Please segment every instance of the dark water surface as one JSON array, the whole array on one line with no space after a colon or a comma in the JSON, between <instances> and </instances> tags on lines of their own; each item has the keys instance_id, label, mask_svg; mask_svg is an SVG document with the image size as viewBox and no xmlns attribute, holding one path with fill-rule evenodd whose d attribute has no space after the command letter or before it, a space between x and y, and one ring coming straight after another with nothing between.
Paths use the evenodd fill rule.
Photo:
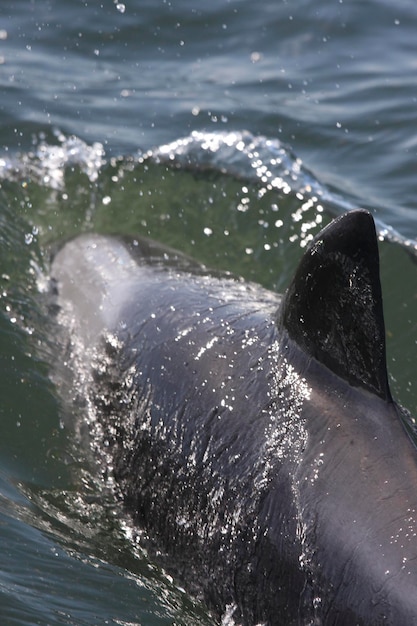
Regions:
<instances>
[{"instance_id":1,"label":"dark water surface","mask_svg":"<svg viewBox=\"0 0 417 626\"><path fill-rule=\"evenodd\" d=\"M391 383L395 397L417 417L416 354L417 324L417 37L417 7L415 2L374 0L220 1L203 2L151 0L133 1L4 0L0 8L0 548L0 620L2 624L94 624L191 625L212 623L207 613L144 553L140 537L92 469L92 462L71 436L71 425L82 418L83 408L63 402L65 380L54 375L55 337L47 306L49 250L52 243L82 231L141 233L177 247L216 268L227 269L280 291L288 284L304 246L332 216L359 205L372 210L381 236L381 262Z\"/></svg>"}]
</instances>

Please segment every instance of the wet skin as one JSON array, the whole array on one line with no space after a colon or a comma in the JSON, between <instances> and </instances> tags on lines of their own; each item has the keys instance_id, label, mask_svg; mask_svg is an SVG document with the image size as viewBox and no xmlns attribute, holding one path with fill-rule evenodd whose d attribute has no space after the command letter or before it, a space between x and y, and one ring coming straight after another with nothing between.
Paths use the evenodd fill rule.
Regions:
<instances>
[{"instance_id":1,"label":"wet skin","mask_svg":"<svg viewBox=\"0 0 417 626\"><path fill-rule=\"evenodd\" d=\"M283 297L229 276L214 276L178 253L140 239L129 242L106 236L84 235L67 243L56 255L51 268L57 290L60 323L70 333L69 358L75 371L82 372L83 390L89 404L92 444L119 486L126 507L139 525L145 528L159 551L162 564L206 603L219 620L227 608L237 623L281 625L378 625L407 626L417 622L417 453L403 426L401 409L392 401L386 371L385 338L377 243L372 217L366 211L355 211L338 218L318 235L303 256L292 283Z\"/></svg>"}]
</instances>

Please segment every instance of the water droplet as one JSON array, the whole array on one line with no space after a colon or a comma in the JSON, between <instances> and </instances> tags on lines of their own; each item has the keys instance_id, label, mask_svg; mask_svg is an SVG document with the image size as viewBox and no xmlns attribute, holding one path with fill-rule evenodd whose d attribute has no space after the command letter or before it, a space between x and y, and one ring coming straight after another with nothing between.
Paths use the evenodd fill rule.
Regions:
<instances>
[{"instance_id":1,"label":"water droplet","mask_svg":"<svg viewBox=\"0 0 417 626\"><path fill-rule=\"evenodd\" d=\"M313 607L316 609L320 607L321 603L321 597L318 596L313 599Z\"/></svg>"}]
</instances>

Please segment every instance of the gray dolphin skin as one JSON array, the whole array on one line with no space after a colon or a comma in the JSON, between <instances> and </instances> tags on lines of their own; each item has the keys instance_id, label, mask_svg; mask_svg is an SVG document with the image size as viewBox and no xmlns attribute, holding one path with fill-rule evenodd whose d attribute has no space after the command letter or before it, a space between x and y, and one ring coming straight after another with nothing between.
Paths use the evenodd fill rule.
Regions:
<instances>
[{"instance_id":1,"label":"gray dolphin skin","mask_svg":"<svg viewBox=\"0 0 417 626\"><path fill-rule=\"evenodd\" d=\"M146 533L162 565L195 596L203 599L217 621L246 625L409 626L417 624L417 452L403 425L404 412L391 398L386 369L385 338L377 240L372 216L362 209L341 216L320 232L305 252L284 297L227 275L214 275L178 253L148 241L87 234L66 243L53 259L52 272L57 291L58 319L68 334L68 357L85 397L93 447L120 490L126 510Z\"/></svg>"}]
</instances>

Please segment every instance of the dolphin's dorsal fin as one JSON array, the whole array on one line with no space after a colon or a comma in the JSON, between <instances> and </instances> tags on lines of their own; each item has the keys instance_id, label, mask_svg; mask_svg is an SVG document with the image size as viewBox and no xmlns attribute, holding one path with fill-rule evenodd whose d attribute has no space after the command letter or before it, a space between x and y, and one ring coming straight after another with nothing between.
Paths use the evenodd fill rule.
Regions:
<instances>
[{"instance_id":1,"label":"dolphin's dorsal fin","mask_svg":"<svg viewBox=\"0 0 417 626\"><path fill-rule=\"evenodd\" d=\"M374 222L370 213L364 210L351 211L336 219L320 232L308 247L299 265L294 278L288 289L278 312L278 323L285 328L290 336L306 352L352 385L364 388L387 401L391 401L386 365L385 332L379 271L379 254Z\"/></svg>"}]
</instances>

